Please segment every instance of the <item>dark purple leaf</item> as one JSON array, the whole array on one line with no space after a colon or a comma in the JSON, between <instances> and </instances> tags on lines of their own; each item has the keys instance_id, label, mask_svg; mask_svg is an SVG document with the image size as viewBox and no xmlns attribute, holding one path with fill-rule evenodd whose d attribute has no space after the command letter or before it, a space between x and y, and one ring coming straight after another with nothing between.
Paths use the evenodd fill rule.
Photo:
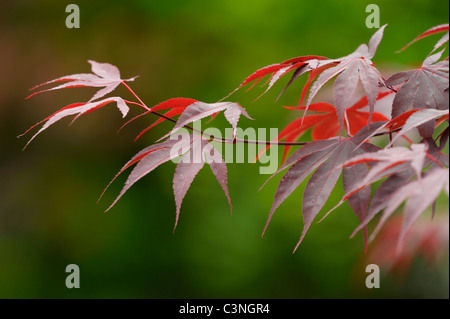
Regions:
<instances>
[{"instance_id":1,"label":"dark purple leaf","mask_svg":"<svg viewBox=\"0 0 450 319\"><path fill-rule=\"evenodd\" d=\"M206 160L217 180L224 191L230 207L230 211L232 211L232 207L227 186L227 170L225 162L219 152L206 139L198 140L192 144L191 151L183 157L178 164L174 175L173 184L176 206L176 219L174 229L176 228L179 218L180 210L182 202L195 177L203 167Z\"/></svg>"},{"instance_id":2,"label":"dark purple leaf","mask_svg":"<svg viewBox=\"0 0 450 319\"><path fill-rule=\"evenodd\" d=\"M303 209L304 229L300 239L295 249L296 249L302 240L315 217L323 207L341 174L342 169L342 165L346 160L351 158L352 154L356 154L375 151L379 148L364 142L370 134L384 124L377 122L369 125L360 130L356 135L350 138L335 138L310 142L292 154L287 161L271 178L282 170L292 165L282 178L277 189L274 201L263 234L266 230L275 211L286 198L316 169L309 181L306 187L303 197ZM356 208L357 214L364 215L363 210ZM356 206L357 199L354 197L355 201L353 202Z\"/></svg>"},{"instance_id":3,"label":"dark purple leaf","mask_svg":"<svg viewBox=\"0 0 450 319\"><path fill-rule=\"evenodd\" d=\"M421 109L422 108L428 108L442 110L448 110L449 104L448 91L444 91L448 87L449 79L448 71L449 69L449 61L443 61L435 63L440 57L443 51L442 51L427 58L424 62L421 68L409 71L396 73L386 80L386 85L390 86L394 86L404 83L396 94L393 103L392 114L392 118L397 117L411 108Z\"/></svg>"},{"instance_id":4,"label":"dark purple leaf","mask_svg":"<svg viewBox=\"0 0 450 319\"><path fill-rule=\"evenodd\" d=\"M304 227L300 239L295 248L294 253L302 241L313 220L325 204L341 174L342 169L337 169L351 154L350 144L346 141L337 147L330 158L314 172L307 184L303 195L302 208Z\"/></svg>"},{"instance_id":5,"label":"dark purple leaf","mask_svg":"<svg viewBox=\"0 0 450 319\"><path fill-rule=\"evenodd\" d=\"M212 171L223 190L227 198L230 208L231 213L232 211L232 206L231 201L228 190L227 183L227 167L220 153L210 144L212 149L212 155L210 151L205 151L206 162L208 163Z\"/></svg>"},{"instance_id":6,"label":"dark purple leaf","mask_svg":"<svg viewBox=\"0 0 450 319\"><path fill-rule=\"evenodd\" d=\"M369 48L364 44L359 46L356 51L349 55L335 60L330 60L320 61L319 68L328 63L337 63L339 64L322 72L311 88L306 107L307 110L314 97L323 85L337 75L334 85L334 94L335 104L337 111L339 126L342 127L345 111L345 109L350 107L357 85L360 79L367 95L369 104L369 120L371 117L378 93L380 85L384 85L384 80L380 73L373 65L371 59L374 55L382 36L385 25L372 36L369 44Z\"/></svg>"},{"instance_id":7,"label":"dark purple leaf","mask_svg":"<svg viewBox=\"0 0 450 319\"><path fill-rule=\"evenodd\" d=\"M288 196L320 165L336 152L337 146L320 151L314 152L295 162L282 178L276 192L273 204L263 232L264 234L268 226L275 211Z\"/></svg>"},{"instance_id":8,"label":"dark purple leaf","mask_svg":"<svg viewBox=\"0 0 450 319\"><path fill-rule=\"evenodd\" d=\"M162 164L176 158L180 155L176 150L187 148L188 151L191 145L201 137L192 135L192 139L184 137L181 141L174 140L170 140L160 143L155 146L155 150L148 153L145 153L148 148L138 153L134 158L139 160L137 164L128 177L123 188L117 197L107 210L111 209L123 195L133 184ZM131 161L127 163L121 171L130 166L130 162L135 160L132 159ZM139 157L143 154L147 154L141 158Z\"/></svg>"},{"instance_id":9,"label":"dark purple leaf","mask_svg":"<svg viewBox=\"0 0 450 319\"><path fill-rule=\"evenodd\" d=\"M424 124L428 123L432 121L434 127L434 120L438 118L449 114L449 109L445 110L423 109L425 110L420 110L412 114L406 121L403 127L387 146L388 147L396 141L403 135L415 128L417 128Z\"/></svg>"},{"instance_id":10,"label":"dark purple leaf","mask_svg":"<svg viewBox=\"0 0 450 319\"><path fill-rule=\"evenodd\" d=\"M332 147L336 147L337 139L329 139L327 140L323 140L313 141L306 144L294 152L278 170L264 182L260 189L261 190L266 184L269 181L276 175L288 167L302 159L314 153L322 151L328 150Z\"/></svg>"},{"instance_id":11,"label":"dark purple leaf","mask_svg":"<svg viewBox=\"0 0 450 319\"><path fill-rule=\"evenodd\" d=\"M352 237L360 230L366 227L371 220L382 210L386 207L388 198L399 188L413 178L416 172L411 168L400 170L400 171L390 176L379 186L372 198L367 216L356 229L355 229L350 237Z\"/></svg>"},{"instance_id":12,"label":"dark purple leaf","mask_svg":"<svg viewBox=\"0 0 450 319\"><path fill-rule=\"evenodd\" d=\"M368 210L370 200L371 192L370 186L365 188L364 188L354 194L347 199L349 205L352 209L358 218L360 223L366 218ZM360 180L364 178L368 173L369 169L365 163L361 163L348 167L344 167L343 172L343 184L345 192L349 192L355 185ZM367 229L364 229L364 233L365 247L367 251ZM358 149L354 152L355 156L360 154L365 153L362 149Z\"/></svg>"},{"instance_id":13,"label":"dark purple leaf","mask_svg":"<svg viewBox=\"0 0 450 319\"><path fill-rule=\"evenodd\" d=\"M190 156L194 152L202 152L201 148L203 143L195 143L191 152L185 155L177 165L174 176L173 181L173 187L176 205L176 218L174 228L174 232L178 223L181 205L183 200L195 177L198 173L203 167L205 162L202 155L198 161L194 160L194 156ZM188 159L186 162L186 157Z\"/></svg>"},{"instance_id":14,"label":"dark purple leaf","mask_svg":"<svg viewBox=\"0 0 450 319\"><path fill-rule=\"evenodd\" d=\"M365 177L354 184L352 190L346 191L346 195L344 196L344 200L348 198L358 191L364 188L386 176L386 172L396 166L400 166L407 161L412 169L413 168L417 175L420 176L425 160L427 148L425 144L412 144L411 149L404 147L396 147L380 150L376 152L366 153L355 156L345 162L343 166L349 166L364 163L377 162Z\"/></svg>"},{"instance_id":15,"label":"dark purple leaf","mask_svg":"<svg viewBox=\"0 0 450 319\"><path fill-rule=\"evenodd\" d=\"M433 204L440 193L444 190L448 193L449 177L449 173L448 169L442 168L438 168L428 171L422 179L418 179L411 183L414 187L405 187L406 191L409 192L409 198L406 204L404 211L405 218L404 218L399 240L399 244L402 245L405 236L408 231L421 214L431 205ZM402 187L398 192L401 192Z\"/></svg>"}]
</instances>

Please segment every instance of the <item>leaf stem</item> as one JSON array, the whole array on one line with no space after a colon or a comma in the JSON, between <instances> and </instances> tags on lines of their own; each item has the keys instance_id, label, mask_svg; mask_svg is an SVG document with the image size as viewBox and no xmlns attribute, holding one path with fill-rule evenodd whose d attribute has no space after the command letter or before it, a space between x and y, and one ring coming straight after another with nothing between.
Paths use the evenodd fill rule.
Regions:
<instances>
[{"instance_id":1,"label":"leaf stem","mask_svg":"<svg viewBox=\"0 0 450 319\"><path fill-rule=\"evenodd\" d=\"M139 105L148 111L150 111L150 107L149 109L145 104L134 91L129 87L127 83L123 81L121 82L132 94L132 95L141 103L136 105Z\"/></svg>"}]
</instances>

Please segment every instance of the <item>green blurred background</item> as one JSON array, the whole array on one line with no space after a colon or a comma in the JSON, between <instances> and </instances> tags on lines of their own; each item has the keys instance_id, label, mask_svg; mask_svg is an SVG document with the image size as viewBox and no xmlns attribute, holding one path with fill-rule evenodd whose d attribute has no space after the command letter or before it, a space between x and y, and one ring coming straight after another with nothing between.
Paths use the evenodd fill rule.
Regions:
<instances>
[{"instance_id":1,"label":"green blurred background","mask_svg":"<svg viewBox=\"0 0 450 319\"><path fill-rule=\"evenodd\" d=\"M409 273L399 280L388 275L383 277L380 289L370 290L364 287L365 274L364 249L361 234L352 239L348 238L358 221L346 203L320 224L314 223L297 253L291 254L302 230L301 203L302 186L278 209L263 240L261 235L279 179L275 179L259 192L259 188L268 176L258 174L256 164L229 164L229 188L234 210L231 216L224 195L209 169L204 169L195 180L184 201L177 230L172 234L175 212L172 189L173 163L165 164L133 186L111 211L103 213L122 188L126 173L116 181L97 205L97 199L108 182L131 156L164 134L172 126L166 122L133 144L133 139L153 118L145 117L117 132L123 122L118 111L112 105L85 116L68 128L68 120L57 123L32 142L26 150L22 149L30 135L17 139L28 127L65 105L78 101L86 101L95 90L71 89L46 93L25 101L29 88L62 75L90 72L89 59L116 64L125 78L140 75L131 86L149 106L173 97L189 97L208 102L217 101L231 91L249 74L260 67L301 55L316 54L334 58L350 53L361 43L367 43L374 30L365 28L366 4L379 4L382 24L388 23L384 38L374 59L384 74L417 66L429 52L439 36L424 39L400 54L393 53L429 27L448 22L448 1L355 1L243 0L146 1L17 1L0 3L0 118L1 146L0 171L0 298L399 298L448 298L448 255L439 265L430 265L417 258ZM296 105L303 78L294 84L276 104L275 99L287 79L258 101L251 103L262 91L239 92L230 99L240 102L256 121L241 120L241 126L284 127L293 115L281 105ZM65 288L65 266L72 263L79 265L81 272L81 289ZM81 6L81 29L67 29L65 6L72 2ZM344 192L338 187L320 215L335 205ZM448 215L448 200L444 196L437 209ZM127 91L120 87L116 94L132 99ZM219 117L211 125L224 127L224 121ZM132 110L131 117L140 111Z\"/></svg>"}]
</instances>

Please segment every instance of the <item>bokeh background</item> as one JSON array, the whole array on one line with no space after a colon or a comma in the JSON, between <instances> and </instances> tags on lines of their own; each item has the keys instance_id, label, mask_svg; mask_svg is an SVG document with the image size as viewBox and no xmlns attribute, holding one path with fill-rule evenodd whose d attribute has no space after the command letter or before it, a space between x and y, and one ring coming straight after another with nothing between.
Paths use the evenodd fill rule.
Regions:
<instances>
[{"instance_id":1,"label":"bokeh background","mask_svg":"<svg viewBox=\"0 0 450 319\"><path fill-rule=\"evenodd\" d=\"M113 104L83 117L68 128L68 119L56 124L39 136L22 152L28 137L15 138L33 124L65 105L88 99L95 90L83 88L51 92L26 100L29 88L62 75L90 72L89 59L118 65L124 78L140 75L131 86L149 106L173 97L189 97L208 102L218 101L256 69L297 56L311 54L338 57L350 53L361 43L367 43L374 30L365 27L366 4L375 3L380 7L381 24L389 23L374 61L386 76L419 65L440 36L420 41L401 54L394 52L429 27L448 22L448 1L426 0L371 1L227 0L158 1L146 0L114 1L17 1L0 2L0 298L448 298L448 247L437 262L430 263L419 255L405 268L396 274L382 270L381 288L369 290L364 286L366 258L361 234L352 239L348 238L358 222L348 205L343 205L320 224L314 223L297 253L291 254L302 230L301 203L302 186L278 209L263 240L261 235L279 179L275 179L262 190L257 191L268 176L258 174L256 164L229 164L229 188L234 208L231 216L224 195L209 169L204 169L195 180L184 201L177 230L172 234L175 212L172 189L173 163L164 165L134 185L110 212L103 213L122 188L126 173L116 181L97 205L97 199L108 182L131 156L166 133L172 126L166 122L133 144L133 139L154 117L145 117L117 132L124 122ZM298 80L277 103L275 99L286 79L261 99L251 103L263 90L237 92L230 100L239 101L256 121L241 120L240 126L284 127L295 114L283 109L283 105L296 105L304 79ZM81 268L81 289L65 288L65 267L73 262ZM65 6L71 2L80 5L81 29L67 29ZM343 192L338 186L320 215L336 204ZM448 196L438 201L437 214L448 216ZM226 127L221 116L209 125ZM132 99L127 91L119 87L116 94ZM130 116L138 114L139 110L133 109Z\"/></svg>"}]
</instances>

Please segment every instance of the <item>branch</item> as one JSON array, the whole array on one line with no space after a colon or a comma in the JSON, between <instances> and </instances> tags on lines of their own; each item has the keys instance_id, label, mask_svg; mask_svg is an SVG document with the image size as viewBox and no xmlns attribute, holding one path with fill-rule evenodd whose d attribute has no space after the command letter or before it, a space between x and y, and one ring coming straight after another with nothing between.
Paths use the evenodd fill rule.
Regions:
<instances>
[{"instance_id":1,"label":"branch","mask_svg":"<svg viewBox=\"0 0 450 319\"><path fill-rule=\"evenodd\" d=\"M215 141L215 142L235 144L235 143L252 144L278 145L283 146L302 146L308 143L306 142L291 142L271 141L249 140L246 139L217 137L207 134L200 130L198 130L189 125L184 125L183 127L199 134L211 141ZM177 121L158 112L151 110L128 85L124 81L122 83L132 94L139 102L139 103L131 101L123 100L127 103L139 106L145 109L146 111L144 114L150 113L170 121L176 125ZM390 131L382 132L376 134L373 136L380 136L400 131L401 128ZM388 87L392 90L396 92L396 90L390 87Z\"/></svg>"},{"instance_id":2,"label":"branch","mask_svg":"<svg viewBox=\"0 0 450 319\"><path fill-rule=\"evenodd\" d=\"M183 127L190 130L195 132L203 136L209 140L224 143L228 143L233 144L237 143L252 144L279 145L294 146L301 146L306 144L308 142L287 142L265 141L252 140L233 138L235 139L229 138L217 137L207 134L200 130L198 130L189 125L184 125ZM151 108L145 105L145 104L131 88L124 82L122 83L133 95L139 102L139 103L126 100L123 100L127 103L139 106L146 110L145 114L150 113L156 115L177 124L177 121L160 113L155 111L151 111Z\"/></svg>"}]
</instances>

